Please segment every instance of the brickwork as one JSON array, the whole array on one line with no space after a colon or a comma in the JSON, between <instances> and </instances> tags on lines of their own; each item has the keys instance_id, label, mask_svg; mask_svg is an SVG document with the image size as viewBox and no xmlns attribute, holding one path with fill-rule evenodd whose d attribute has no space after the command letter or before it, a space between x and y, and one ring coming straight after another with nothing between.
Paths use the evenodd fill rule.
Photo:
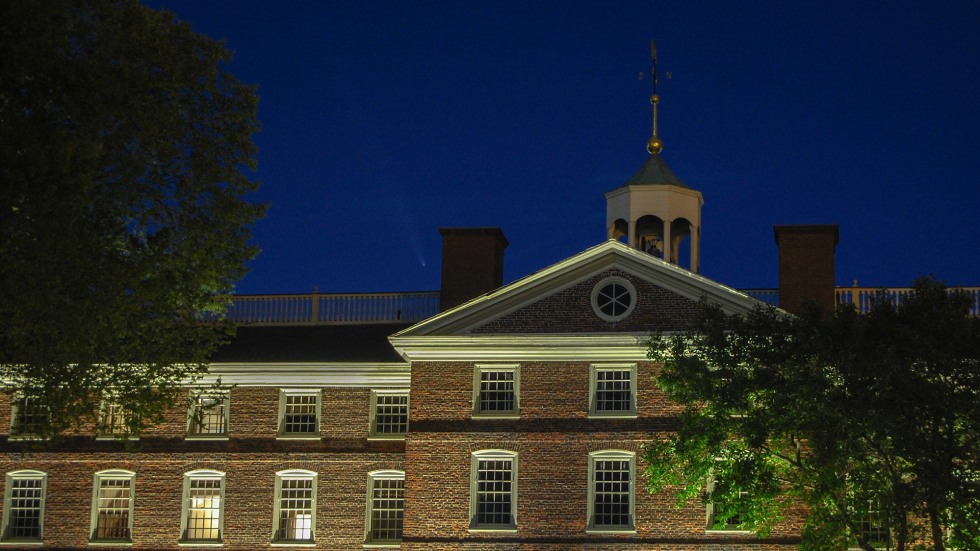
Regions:
<instances>
[{"instance_id":1,"label":"brickwork","mask_svg":"<svg viewBox=\"0 0 980 551\"><path fill-rule=\"evenodd\" d=\"M779 251L779 306L792 313L799 313L804 303L811 302L825 310L832 310L836 305L835 286L835 263L834 258L835 248L838 242L838 227L834 225L816 225L812 226L774 226L774 232Z\"/></svg>"},{"instance_id":2,"label":"brickwork","mask_svg":"<svg viewBox=\"0 0 980 551\"><path fill-rule=\"evenodd\" d=\"M609 270L486 324L472 331L479 334L502 333L506 334L523 333L592 333L673 331L686 329L697 310L697 302L686 298L620 270ZM630 315L617 322L607 322L597 316L592 308L591 297L595 285L604 279L613 275L629 280L637 290L637 303Z\"/></svg>"},{"instance_id":3,"label":"brickwork","mask_svg":"<svg viewBox=\"0 0 980 551\"><path fill-rule=\"evenodd\" d=\"M503 280L503 269L504 249L509 245L500 228L441 228L440 232L443 238L440 298L440 310L447 310L466 301L500 287Z\"/></svg>"}]
</instances>

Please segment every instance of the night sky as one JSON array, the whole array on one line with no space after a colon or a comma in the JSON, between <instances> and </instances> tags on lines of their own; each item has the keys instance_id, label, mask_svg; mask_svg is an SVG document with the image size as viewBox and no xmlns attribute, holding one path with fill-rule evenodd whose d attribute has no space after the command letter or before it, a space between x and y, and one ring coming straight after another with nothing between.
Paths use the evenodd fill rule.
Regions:
<instances>
[{"instance_id":1,"label":"night sky","mask_svg":"<svg viewBox=\"0 0 980 551\"><path fill-rule=\"evenodd\" d=\"M737 288L777 286L774 224L839 224L836 277L838 285L906 286L917 276L932 274L952 285L980 286L980 1L786 2L529 1L351 2L151 0L145 4L168 9L202 33L225 40L235 55L231 71L260 90L259 200L270 203L268 214L254 229L261 253L237 288L239 293L345 292L435 290L440 283L441 227L500 226L509 240L504 281L513 281L605 240L605 193L621 185L644 163L650 130L650 38L657 40L662 157L684 184L703 192L702 274Z\"/></svg>"}]
</instances>

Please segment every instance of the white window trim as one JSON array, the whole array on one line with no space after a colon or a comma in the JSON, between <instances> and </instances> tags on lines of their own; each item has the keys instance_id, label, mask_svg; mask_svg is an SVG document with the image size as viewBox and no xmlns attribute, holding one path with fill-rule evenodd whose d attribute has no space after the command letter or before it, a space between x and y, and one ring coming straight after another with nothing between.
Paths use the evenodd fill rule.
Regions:
<instances>
[{"instance_id":1,"label":"white window trim","mask_svg":"<svg viewBox=\"0 0 980 551\"><path fill-rule=\"evenodd\" d=\"M593 288L590 298L590 303L596 316L605 321L614 323L622 320L629 316L635 308L638 301L638 295L635 287L632 282L622 277L616 276L612 276L601 279ZM618 284L624 287L629 292L631 299L630 304L623 314L612 316L608 315L601 311L598 304L599 294L601 290L611 284Z\"/></svg>"},{"instance_id":2,"label":"white window trim","mask_svg":"<svg viewBox=\"0 0 980 551\"><path fill-rule=\"evenodd\" d=\"M129 416L133 416L133 413L125 410L121 404L110 396L103 398L100 404L99 416L98 419L96 440L139 440L139 436L134 436L129 430L129 426L123 427L125 432L111 433L105 431L105 423L106 409L111 405L115 405L124 411L123 415L129 420Z\"/></svg>"},{"instance_id":3,"label":"white window trim","mask_svg":"<svg viewBox=\"0 0 980 551\"><path fill-rule=\"evenodd\" d=\"M637 494L636 485L636 453L624 450L603 450L589 453L587 524L586 533L592 534L611 533L621 534L626 533L636 533L635 511ZM605 460L620 461L629 461L630 475L630 486L629 493L630 497L629 524L621 527L613 526L601 526L597 527L594 523L595 503L595 466L597 461L607 461Z\"/></svg>"},{"instance_id":4,"label":"white window trim","mask_svg":"<svg viewBox=\"0 0 980 551\"><path fill-rule=\"evenodd\" d=\"M291 469L277 472L275 476L275 490L272 525L272 546L311 547L316 546L316 527L318 475L312 471L297 469ZM276 538L279 531L280 510L282 491L282 481L294 479L311 480L311 517L310 521L311 531L309 540L280 540Z\"/></svg>"},{"instance_id":5,"label":"white window trim","mask_svg":"<svg viewBox=\"0 0 980 551\"><path fill-rule=\"evenodd\" d=\"M372 389L371 394L369 418L369 440L404 440L410 426L411 421L409 415L405 433L376 433L377 399L379 395L404 395L406 398L406 415L408 416L410 412L411 399L409 389L404 388L398 389Z\"/></svg>"},{"instance_id":6,"label":"white window trim","mask_svg":"<svg viewBox=\"0 0 980 551\"><path fill-rule=\"evenodd\" d=\"M708 498L706 502L706 525L705 532L711 534L750 534L755 533L751 530L739 529L715 529L711 527L714 525L714 503L711 498L716 482L716 478L714 474L710 474L708 480L706 487ZM715 461L723 461L723 459L718 459ZM748 492L739 492L746 494Z\"/></svg>"},{"instance_id":7,"label":"white window trim","mask_svg":"<svg viewBox=\"0 0 980 551\"><path fill-rule=\"evenodd\" d=\"M638 417L637 408L637 364L633 363L625 363L623 364L590 364L590 371L589 394L589 418L634 418ZM606 370L615 371L630 371L630 394L631 406L629 411L596 411L597 402L596 397L598 379L597 372Z\"/></svg>"},{"instance_id":8,"label":"white window trim","mask_svg":"<svg viewBox=\"0 0 980 551\"><path fill-rule=\"evenodd\" d=\"M228 440L230 435L230 391L209 391L201 390L199 391L192 391L190 398L190 406L188 412L188 419L185 439L189 440ZM193 434L192 430L196 422L195 417L199 399L209 397L222 399L225 433L203 434Z\"/></svg>"},{"instance_id":9,"label":"white window trim","mask_svg":"<svg viewBox=\"0 0 980 551\"><path fill-rule=\"evenodd\" d=\"M322 394L320 389L281 389L280 393L278 422L277 439L310 440L321 440L320 431L322 415ZM316 395L315 426L315 432L311 433L285 433L285 415L287 396L301 396L304 395Z\"/></svg>"},{"instance_id":10,"label":"white window trim","mask_svg":"<svg viewBox=\"0 0 980 551\"><path fill-rule=\"evenodd\" d=\"M43 544L46 497L47 473L41 471L25 469L6 473L3 508L2 531L0 540L5 543L28 544ZM11 510L12 482L17 479L41 479L41 492L39 516L39 530L40 536L36 538L8 537Z\"/></svg>"},{"instance_id":11,"label":"white window trim","mask_svg":"<svg viewBox=\"0 0 980 551\"><path fill-rule=\"evenodd\" d=\"M496 449L473 451L471 457L470 492L470 517L469 532L517 532L518 520L517 516L518 510L518 453L513 451ZM511 460L511 523L507 525L483 524L476 524L478 502L479 464L481 460Z\"/></svg>"},{"instance_id":12,"label":"white window trim","mask_svg":"<svg viewBox=\"0 0 980 551\"><path fill-rule=\"evenodd\" d=\"M203 546L215 546L222 545L224 538L225 508L225 472L201 469L184 473L183 482L180 536L179 543L184 545ZM220 479L219 511L218 528L219 538L215 540L201 540L187 539L188 519L190 511L190 496L191 484L193 480L211 480Z\"/></svg>"},{"instance_id":13,"label":"white window trim","mask_svg":"<svg viewBox=\"0 0 980 551\"><path fill-rule=\"evenodd\" d=\"M20 413L20 402L26 398L19 392L12 397L11 406L11 423L8 440L45 440L48 438L37 433L33 433L15 434L15 429L17 428L18 420ZM32 399L39 400L39 398L34 398Z\"/></svg>"},{"instance_id":14,"label":"white window trim","mask_svg":"<svg viewBox=\"0 0 980 551\"><path fill-rule=\"evenodd\" d=\"M135 481L136 473L130 471L115 469L96 472L94 476L89 537L89 545L132 545L133 538L134 506L136 495ZM128 539L95 539L98 522L99 505L98 501L99 497L100 482L104 479L129 479L129 484Z\"/></svg>"},{"instance_id":15,"label":"white window trim","mask_svg":"<svg viewBox=\"0 0 980 551\"><path fill-rule=\"evenodd\" d=\"M474 368L474 375L472 405L472 411L471 415L473 419L520 419L520 368L519 364L477 364ZM514 410L507 412L484 412L480 410L481 378L481 374L486 371L512 371L514 383Z\"/></svg>"},{"instance_id":16,"label":"white window trim","mask_svg":"<svg viewBox=\"0 0 980 551\"><path fill-rule=\"evenodd\" d=\"M376 480L405 480L405 472L396 470L379 470L368 473L365 514L365 534L363 547L368 548L400 548L401 539L393 540L372 540L372 521L374 484ZM405 502L403 493L403 512Z\"/></svg>"}]
</instances>

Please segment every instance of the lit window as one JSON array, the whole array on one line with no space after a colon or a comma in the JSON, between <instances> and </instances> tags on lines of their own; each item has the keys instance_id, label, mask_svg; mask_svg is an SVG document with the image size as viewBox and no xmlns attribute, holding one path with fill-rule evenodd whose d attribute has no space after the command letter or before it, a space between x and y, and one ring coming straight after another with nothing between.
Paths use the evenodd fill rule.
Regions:
<instances>
[{"instance_id":1,"label":"lit window","mask_svg":"<svg viewBox=\"0 0 980 551\"><path fill-rule=\"evenodd\" d=\"M4 498L3 541L41 541L43 534L44 506L46 483L46 474L38 471L25 470L6 473L6 488Z\"/></svg>"},{"instance_id":2,"label":"lit window","mask_svg":"<svg viewBox=\"0 0 980 551\"><path fill-rule=\"evenodd\" d=\"M91 534L91 541L98 541L129 542L132 538L133 512L133 496L135 472L113 470L96 473L94 489Z\"/></svg>"},{"instance_id":3,"label":"lit window","mask_svg":"<svg viewBox=\"0 0 980 551\"><path fill-rule=\"evenodd\" d=\"M309 471L291 470L277 473L276 478L276 498L274 516L274 542L281 543L312 543L314 539L316 491L317 474Z\"/></svg>"},{"instance_id":4,"label":"lit window","mask_svg":"<svg viewBox=\"0 0 980 551\"><path fill-rule=\"evenodd\" d=\"M516 516L517 488L517 453L500 450L487 450L473 453L472 460L471 493L471 519L470 530L516 530L517 522Z\"/></svg>"},{"instance_id":5,"label":"lit window","mask_svg":"<svg viewBox=\"0 0 980 551\"><path fill-rule=\"evenodd\" d=\"M131 414L118 402L111 399L104 399L102 403L98 428L98 437L103 438L116 438L130 435L130 428Z\"/></svg>"},{"instance_id":6,"label":"lit window","mask_svg":"<svg viewBox=\"0 0 980 551\"><path fill-rule=\"evenodd\" d=\"M713 531L747 531L748 529L745 523L746 501L748 494L717 476L712 476L708 485L709 498L707 506L708 530Z\"/></svg>"},{"instance_id":7,"label":"lit window","mask_svg":"<svg viewBox=\"0 0 980 551\"><path fill-rule=\"evenodd\" d=\"M316 390L285 390L281 392L280 407L280 422L279 437L288 438L319 438L319 402L320 392Z\"/></svg>"},{"instance_id":8,"label":"lit window","mask_svg":"<svg viewBox=\"0 0 980 551\"><path fill-rule=\"evenodd\" d=\"M190 408L187 434L189 438L207 439L211 438L223 439L228 437L228 418L229 412L228 393L212 393L193 394Z\"/></svg>"},{"instance_id":9,"label":"lit window","mask_svg":"<svg viewBox=\"0 0 980 551\"><path fill-rule=\"evenodd\" d=\"M635 395L636 365L591 365L590 406L590 416L599 417L607 417L624 416L631 417L636 415L636 399Z\"/></svg>"},{"instance_id":10,"label":"lit window","mask_svg":"<svg viewBox=\"0 0 980 551\"><path fill-rule=\"evenodd\" d=\"M603 279L593 289L591 296L591 302L594 313L602 320L610 322L618 322L631 314L636 305L637 297L635 288L631 282L625 278L613 276Z\"/></svg>"},{"instance_id":11,"label":"lit window","mask_svg":"<svg viewBox=\"0 0 980 551\"><path fill-rule=\"evenodd\" d=\"M376 471L368 474L367 516L366 523L366 543L377 545L396 545L402 539L404 507L404 493L405 473L400 471Z\"/></svg>"},{"instance_id":12,"label":"lit window","mask_svg":"<svg viewBox=\"0 0 980 551\"><path fill-rule=\"evenodd\" d=\"M184 481L184 495L181 533L183 542L221 542L223 533L224 473L213 471L194 471L185 474Z\"/></svg>"},{"instance_id":13,"label":"lit window","mask_svg":"<svg viewBox=\"0 0 980 551\"><path fill-rule=\"evenodd\" d=\"M473 406L473 417L515 417L519 415L519 368L515 365L492 365L488 366L476 366L475 373Z\"/></svg>"},{"instance_id":14,"label":"lit window","mask_svg":"<svg viewBox=\"0 0 980 551\"><path fill-rule=\"evenodd\" d=\"M589 470L588 530L597 532L614 531L634 531L634 486L635 454L625 451L610 450L590 453Z\"/></svg>"},{"instance_id":15,"label":"lit window","mask_svg":"<svg viewBox=\"0 0 980 551\"><path fill-rule=\"evenodd\" d=\"M409 414L409 395L407 390L374 390L371 394L371 430L370 437L380 439L403 439L408 430Z\"/></svg>"},{"instance_id":16,"label":"lit window","mask_svg":"<svg viewBox=\"0 0 980 551\"><path fill-rule=\"evenodd\" d=\"M12 413L11 438L20 439L40 438L48 428L49 417L47 405L42 402L38 397L22 397L13 400Z\"/></svg>"}]
</instances>

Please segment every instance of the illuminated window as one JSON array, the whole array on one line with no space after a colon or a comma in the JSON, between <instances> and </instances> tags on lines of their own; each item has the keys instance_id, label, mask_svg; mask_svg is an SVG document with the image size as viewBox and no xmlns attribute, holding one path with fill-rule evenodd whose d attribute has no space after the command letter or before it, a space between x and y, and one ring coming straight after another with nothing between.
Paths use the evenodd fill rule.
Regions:
<instances>
[{"instance_id":1,"label":"illuminated window","mask_svg":"<svg viewBox=\"0 0 980 551\"><path fill-rule=\"evenodd\" d=\"M748 531L745 515L747 506L746 499L749 494L717 476L712 476L708 484L709 500L707 506L707 516L708 522L707 529L711 531Z\"/></svg>"},{"instance_id":2,"label":"illuminated window","mask_svg":"<svg viewBox=\"0 0 980 551\"><path fill-rule=\"evenodd\" d=\"M471 499L471 520L470 529L475 530L516 530L517 474L517 453L500 450L487 450L472 453Z\"/></svg>"},{"instance_id":3,"label":"illuminated window","mask_svg":"<svg viewBox=\"0 0 980 551\"><path fill-rule=\"evenodd\" d=\"M286 438L319 438L319 404L320 392L316 390L283 390L280 399L280 422L279 437Z\"/></svg>"},{"instance_id":4,"label":"illuminated window","mask_svg":"<svg viewBox=\"0 0 980 551\"><path fill-rule=\"evenodd\" d=\"M12 410L11 439L28 439L41 437L47 431L49 419L48 407L38 397L26 397L20 396L13 401Z\"/></svg>"},{"instance_id":5,"label":"illuminated window","mask_svg":"<svg viewBox=\"0 0 980 551\"><path fill-rule=\"evenodd\" d=\"M591 365L590 404L590 416L597 417L609 417L624 416L631 417L636 415L636 399L635 395L636 365Z\"/></svg>"},{"instance_id":6,"label":"illuminated window","mask_svg":"<svg viewBox=\"0 0 980 551\"><path fill-rule=\"evenodd\" d=\"M103 438L115 438L129 435L130 429L131 413L127 410L118 402L110 398L111 399L104 399L101 406L98 428L98 437Z\"/></svg>"},{"instance_id":7,"label":"illuminated window","mask_svg":"<svg viewBox=\"0 0 980 551\"><path fill-rule=\"evenodd\" d=\"M635 454L625 451L611 450L591 453L589 459L589 490L588 513L588 530L596 532L615 531L634 531Z\"/></svg>"},{"instance_id":8,"label":"illuminated window","mask_svg":"<svg viewBox=\"0 0 980 551\"><path fill-rule=\"evenodd\" d=\"M276 473L276 493L277 497L274 508L274 542L285 543L313 543L314 539L316 490L317 474L309 471L292 470Z\"/></svg>"},{"instance_id":9,"label":"illuminated window","mask_svg":"<svg viewBox=\"0 0 980 551\"><path fill-rule=\"evenodd\" d=\"M636 305L637 297L635 288L631 282L625 278L613 276L604 279L595 286L591 294L591 302L594 313L602 320L610 322L618 322L631 314Z\"/></svg>"},{"instance_id":10,"label":"illuminated window","mask_svg":"<svg viewBox=\"0 0 980 551\"><path fill-rule=\"evenodd\" d=\"M404 508L404 493L405 473L400 471L376 471L368 474L367 518L366 523L366 543L378 545L396 545L402 539Z\"/></svg>"},{"instance_id":11,"label":"illuminated window","mask_svg":"<svg viewBox=\"0 0 980 551\"><path fill-rule=\"evenodd\" d=\"M409 416L409 395L407 390L374 390L371 394L371 437L379 439L403 439L408 430Z\"/></svg>"},{"instance_id":12,"label":"illuminated window","mask_svg":"<svg viewBox=\"0 0 980 551\"><path fill-rule=\"evenodd\" d=\"M46 474L42 472L29 470L7 472L4 500L3 533L2 540L7 541L41 541L43 534L44 508L46 481Z\"/></svg>"},{"instance_id":13,"label":"illuminated window","mask_svg":"<svg viewBox=\"0 0 980 551\"><path fill-rule=\"evenodd\" d=\"M485 366L476 366L475 373L473 406L473 417L515 417L519 415L519 368L515 365L489 365Z\"/></svg>"},{"instance_id":14,"label":"illuminated window","mask_svg":"<svg viewBox=\"0 0 980 551\"><path fill-rule=\"evenodd\" d=\"M133 497L135 473L118 470L96 472L93 499L91 541L129 542L132 540L133 512Z\"/></svg>"},{"instance_id":15,"label":"illuminated window","mask_svg":"<svg viewBox=\"0 0 980 551\"><path fill-rule=\"evenodd\" d=\"M192 396L191 408L190 408L187 434L188 438L207 439L223 439L228 437L228 424L229 406L227 393L201 393Z\"/></svg>"},{"instance_id":16,"label":"illuminated window","mask_svg":"<svg viewBox=\"0 0 980 551\"><path fill-rule=\"evenodd\" d=\"M183 509L181 533L183 542L221 542L223 534L224 472L202 470L186 473L184 479L184 490Z\"/></svg>"}]
</instances>

